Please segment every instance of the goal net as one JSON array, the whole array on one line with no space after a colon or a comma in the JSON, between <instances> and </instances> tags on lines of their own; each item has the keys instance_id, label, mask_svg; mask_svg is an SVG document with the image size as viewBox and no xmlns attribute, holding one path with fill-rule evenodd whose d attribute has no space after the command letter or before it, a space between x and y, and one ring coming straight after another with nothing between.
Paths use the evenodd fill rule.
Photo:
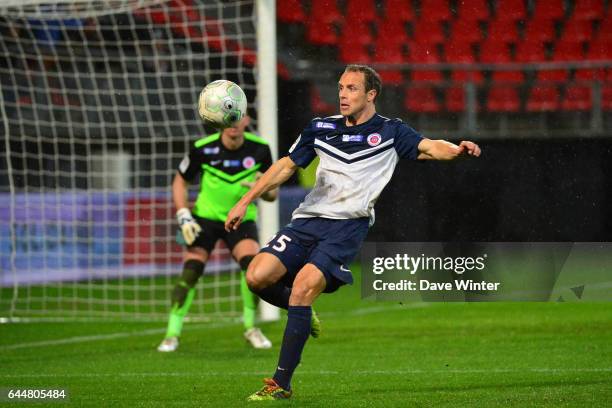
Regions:
<instances>
[{"instance_id":1,"label":"goal net","mask_svg":"<svg viewBox=\"0 0 612 408\"><path fill-rule=\"evenodd\" d=\"M256 39L254 1L175 0L55 1L8 0L0 4L0 117L3 134L0 172L0 318L34 317L82 319L99 318L166 318L170 304L170 292L181 271L182 248L175 243L176 225L170 187L179 160L187 153L193 141L207 135L196 112L197 96L204 85L221 77L240 84L250 101L249 114L255 118L256 83L255 79ZM189 317L203 318L236 317L241 309L238 268L231 259L226 248L218 245L208 264Z\"/></svg>"}]
</instances>

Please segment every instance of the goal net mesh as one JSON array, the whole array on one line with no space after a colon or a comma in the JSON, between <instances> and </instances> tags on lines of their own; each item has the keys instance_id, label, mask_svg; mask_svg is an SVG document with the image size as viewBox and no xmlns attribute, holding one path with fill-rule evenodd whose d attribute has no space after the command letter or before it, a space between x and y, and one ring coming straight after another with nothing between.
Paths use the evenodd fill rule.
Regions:
<instances>
[{"instance_id":1,"label":"goal net mesh","mask_svg":"<svg viewBox=\"0 0 612 408\"><path fill-rule=\"evenodd\" d=\"M68 319L115 318L166 318L170 304L170 293L181 271L182 248L175 243L176 228L170 186L180 159L187 153L193 141L207 134L196 112L197 96L204 85L216 79L230 79L242 86L250 102L249 113L256 121L255 78L256 41L254 1L135 0L111 1L8 1L0 4L0 117L3 134L0 172L0 318L33 317ZM240 310L239 270L225 247L218 243L207 266L190 313L191 318L217 318L237 316Z\"/></svg>"}]
</instances>

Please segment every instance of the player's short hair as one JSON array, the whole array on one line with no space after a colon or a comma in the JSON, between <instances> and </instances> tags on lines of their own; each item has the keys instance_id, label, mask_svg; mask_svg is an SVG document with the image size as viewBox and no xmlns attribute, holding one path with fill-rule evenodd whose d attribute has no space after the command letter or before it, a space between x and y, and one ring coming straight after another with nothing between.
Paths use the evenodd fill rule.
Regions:
<instances>
[{"instance_id":1,"label":"player's short hair","mask_svg":"<svg viewBox=\"0 0 612 408\"><path fill-rule=\"evenodd\" d=\"M345 72L360 72L364 74L365 84L365 89L366 93L373 89L377 92L374 100L375 103L377 97L381 94L382 88L382 82L381 78L377 72L372 68L366 65L356 64L350 64L345 67Z\"/></svg>"}]
</instances>

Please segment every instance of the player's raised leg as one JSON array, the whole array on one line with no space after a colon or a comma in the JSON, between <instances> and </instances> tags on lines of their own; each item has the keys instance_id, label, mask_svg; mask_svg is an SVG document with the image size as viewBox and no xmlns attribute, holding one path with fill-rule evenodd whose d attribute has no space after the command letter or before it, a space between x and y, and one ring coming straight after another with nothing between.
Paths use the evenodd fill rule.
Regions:
<instances>
[{"instance_id":1,"label":"player's raised leg","mask_svg":"<svg viewBox=\"0 0 612 408\"><path fill-rule=\"evenodd\" d=\"M246 280L248 287L253 293L257 294L260 298L273 305L286 310L288 309L291 290L282 283L281 279L287 272L286 268L277 256L264 252L257 255L250 264L246 274Z\"/></svg>"},{"instance_id":2,"label":"player's raised leg","mask_svg":"<svg viewBox=\"0 0 612 408\"><path fill-rule=\"evenodd\" d=\"M326 280L323 274L315 265L307 263L298 273L294 281L288 308L288 319L283 339L277 368L273 378L264 380L265 386L260 390L249 397L249 401L265 400L286 399L291 396L291 379L294 371L300 361L302 352L311 330L312 305L318 296L322 293L326 286Z\"/></svg>"},{"instance_id":3,"label":"player's raised leg","mask_svg":"<svg viewBox=\"0 0 612 408\"><path fill-rule=\"evenodd\" d=\"M232 254L234 258L239 264L241 268L241 282L240 287L243 306L243 322L245 330L244 337L255 349L266 349L271 348L272 344L268 338L263 334L259 328L255 327L256 312L257 312L258 297L248 289L246 278L246 272L249 265L259 250L259 245L254 239L243 239L236 244L232 250Z\"/></svg>"},{"instance_id":4,"label":"player's raised leg","mask_svg":"<svg viewBox=\"0 0 612 408\"><path fill-rule=\"evenodd\" d=\"M183 270L181 276L172 293L171 308L166 334L164 339L158 347L157 351L164 352L174 352L178 347L183 325L184 318L188 312L195 295L195 285L203 273L205 264L209 256L208 252L202 248L189 248L185 251Z\"/></svg>"},{"instance_id":5,"label":"player's raised leg","mask_svg":"<svg viewBox=\"0 0 612 408\"><path fill-rule=\"evenodd\" d=\"M287 287L282 279L287 272L287 268L283 262L291 263L291 260L298 260L307 255L303 247L297 246L295 242L280 231L268 244L261 253L254 258L247 271L246 277L249 288L252 292L257 294L260 298L273 305L288 311L291 288ZM313 310L312 315L311 330L311 334L314 338L318 338L321 331L321 324L316 312Z\"/></svg>"}]
</instances>

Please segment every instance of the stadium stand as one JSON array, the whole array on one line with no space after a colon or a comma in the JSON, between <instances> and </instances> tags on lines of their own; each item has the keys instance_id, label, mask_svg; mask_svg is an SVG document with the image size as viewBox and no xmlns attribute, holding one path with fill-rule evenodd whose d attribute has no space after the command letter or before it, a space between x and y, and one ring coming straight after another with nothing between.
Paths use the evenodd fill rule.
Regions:
<instances>
[{"instance_id":1,"label":"stadium stand","mask_svg":"<svg viewBox=\"0 0 612 408\"><path fill-rule=\"evenodd\" d=\"M601 106L608 110L612 75L610 68L575 66L580 61L609 61L612 57L612 13L604 0L501 0L422 0L416 1L388 0L318 0L304 1L291 0L279 8L279 20L287 24L302 24L298 17L304 14L303 10L308 7L311 13L306 17L309 30L306 39L316 46L327 45L336 47L339 61L395 64L398 68L386 67L380 70L386 86L404 87L404 107L410 111L431 113L444 111L465 112L465 82L472 82L477 85L483 109L494 112L547 112L562 109L568 111L584 111L593 107L593 81L601 81ZM574 68L555 67L538 69L538 65L545 62L574 64ZM498 69L499 64L526 63L523 69L515 65ZM470 68L470 64L485 64L483 68Z\"/></svg>"}]
</instances>

